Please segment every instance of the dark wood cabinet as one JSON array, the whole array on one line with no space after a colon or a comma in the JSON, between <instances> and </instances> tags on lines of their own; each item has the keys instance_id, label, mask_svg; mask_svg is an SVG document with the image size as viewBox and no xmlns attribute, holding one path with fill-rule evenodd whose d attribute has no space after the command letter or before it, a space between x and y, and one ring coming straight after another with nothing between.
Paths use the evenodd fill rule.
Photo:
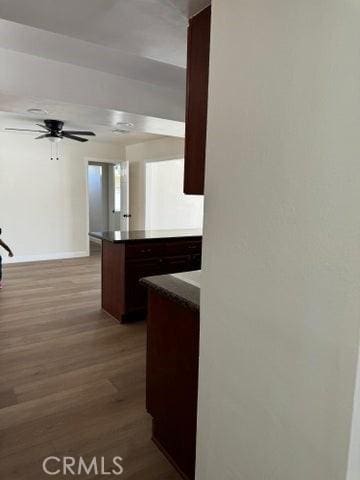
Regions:
<instances>
[{"instance_id":1,"label":"dark wood cabinet","mask_svg":"<svg viewBox=\"0 0 360 480\"><path fill-rule=\"evenodd\" d=\"M185 160L184 183L184 193L189 194L204 194L204 188L207 123L208 97L209 62L210 40L211 7L208 7L190 19L189 23L188 32L187 75L186 125L185 134Z\"/></svg>"},{"instance_id":2,"label":"dark wood cabinet","mask_svg":"<svg viewBox=\"0 0 360 480\"><path fill-rule=\"evenodd\" d=\"M188 239L168 239L160 241L147 241L116 243L104 240L102 242L102 308L121 322L125 322L133 319L145 317L147 304L147 289L138 282L141 278L155 275L196 270L201 269L201 237L192 237Z\"/></svg>"},{"instance_id":3,"label":"dark wood cabinet","mask_svg":"<svg viewBox=\"0 0 360 480\"><path fill-rule=\"evenodd\" d=\"M199 312L188 308L150 288L149 293L147 324L147 387L146 404L148 412L153 418L153 440L156 444L182 475L185 479L194 480L195 474L198 374L199 344Z\"/></svg>"},{"instance_id":4,"label":"dark wood cabinet","mask_svg":"<svg viewBox=\"0 0 360 480\"><path fill-rule=\"evenodd\" d=\"M125 289L126 310L128 313L142 310L146 307L147 297L147 289L139 283L139 279L146 277L163 273L162 262L162 258L154 258L152 259L147 259L129 260L125 265L125 269L127 286Z\"/></svg>"},{"instance_id":5,"label":"dark wood cabinet","mask_svg":"<svg viewBox=\"0 0 360 480\"><path fill-rule=\"evenodd\" d=\"M167 273L171 274L172 273L182 272L186 271L193 270L193 268L191 268L191 256L187 255L184 255L180 256L166 257L164 260L165 264L164 265L164 269L163 273Z\"/></svg>"},{"instance_id":6,"label":"dark wood cabinet","mask_svg":"<svg viewBox=\"0 0 360 480\"><path fill-rule=\"evenodd\" d=\"M191 264L192 268L189 269L189 271L196 270L200 270L201 268L201 254L195 254L191 256Z\"/></svg>"}]
</instances>

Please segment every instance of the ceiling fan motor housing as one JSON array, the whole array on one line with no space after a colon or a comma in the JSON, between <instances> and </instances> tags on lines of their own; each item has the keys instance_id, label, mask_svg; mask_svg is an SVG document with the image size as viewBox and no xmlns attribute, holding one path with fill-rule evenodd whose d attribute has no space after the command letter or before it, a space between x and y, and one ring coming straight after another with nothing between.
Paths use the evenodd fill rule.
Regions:
<instances>
[{"instance_id":1,"label":"ceiling fan motor housing","mask_svg":"<svg viewBox=\"0 0 360 480\"><path fill-rule=\"evenodd\" d=\"M61 137L62 137L62 131L64 124L64 122L58 120L54 120L46 119L48 120L44 120L44 122L46 126L49 130L50 131L52 136Z\"/></svg>"}]
</instances>

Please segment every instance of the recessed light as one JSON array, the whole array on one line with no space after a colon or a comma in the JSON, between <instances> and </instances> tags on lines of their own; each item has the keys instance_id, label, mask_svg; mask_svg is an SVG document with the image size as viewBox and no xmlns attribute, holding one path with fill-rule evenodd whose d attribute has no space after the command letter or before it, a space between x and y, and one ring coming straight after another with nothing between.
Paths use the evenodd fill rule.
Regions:
<instances>
[{"instance_id":1,"label":"recessed light","mask_svg":"<svg viewBox=\"0 0 360 480\"><path fill-rule=\"evenodd\" d=\"M130 128L134 127L134 124L130 122L119 122L118 121L117 126Z\"/></svg>"},{"instance_id":2,"label":"recessed light","mask_svg":"<svg viewBox=\"0 0 360 480\"><path fill-rule=\"evenodd\" d=\"M33 114L47 114L49 113L45 110L40 108L31 108L27 109L27 112Z\"/></svg>"}]
</instances>

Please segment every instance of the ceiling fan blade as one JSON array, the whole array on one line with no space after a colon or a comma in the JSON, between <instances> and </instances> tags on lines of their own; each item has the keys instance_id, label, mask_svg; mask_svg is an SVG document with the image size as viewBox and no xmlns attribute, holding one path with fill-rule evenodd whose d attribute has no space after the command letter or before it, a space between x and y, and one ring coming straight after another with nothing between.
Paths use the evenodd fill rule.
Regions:
<instances>
[{"instance_id":1,"label":"ceiling fan blade","mask_svg":"<svg viewBox=\"0 0 360 480\"><path fill-rule=\"evenodd\" d=\"M67 132L62 132L62 136L69 139L81 142L86 142L89 140L84 138L83 138L70 134Z\"/></svg>"},{"instance_id":2,"label":"ceiling fan blade","mask_svg":"<svg viewBox=\"0 0 360 480\"><path fill-rule=\"evenodd\" d=\"M45 125L39 124L35 124L38 126L46 130L46 131L50 131L51 129Z\"/></svg>"},{"instance_id":3,"label":"ceiling fan blade","mask_svg":"<svg viewBox=\"0 0 360 480\"><path fill-rule=\"evenodd\" d=\"M49 134L45 133L45 134L39 136L34 139L40 139L47 138L51 136L51 134Z\"/></svg>"},{"instance_id":4,"label":"ceiling fan blade","mask_svg":"<svg viewBox=\"0 0 360 480\"><path fill-rule=\"evenodd\" d=\"M94 132L88 131L83 131L67 130L63 130L63 133L79 135L86 136L96 136Z\"/></svg>"},{"instance_id":5,"label":"ceiling fan blade","mask_svg":"<svg viewBox=\"0 0 360 480\"><path fill-rule=\"evenodd\" d=\"M19 128L5 128L6 131L10 131L27 132L40 133L44 133L44 131L42 130L25 129Z\"/></svg>"}]
</instances>

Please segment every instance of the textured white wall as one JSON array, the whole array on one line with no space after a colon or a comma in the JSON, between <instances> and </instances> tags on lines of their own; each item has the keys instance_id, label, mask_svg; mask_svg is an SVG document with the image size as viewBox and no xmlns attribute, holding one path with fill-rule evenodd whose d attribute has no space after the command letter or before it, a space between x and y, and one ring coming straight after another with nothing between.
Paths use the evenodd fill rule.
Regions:
<instances>
[{"instance_id":1,"label":"textured white wall","mask_svg":"<svg viewBox=\"0 0 360 480\"><path fill-rule=\"evenodd\" d=\"M132 216L130 220L130 229L135 230L143 230L145 227L146 205L146 161L152 161L167 160L183 158L184 152L184 139L165 137L159 139L128 146L126 148L126 160L129 160L129 174L130 178L129 193L129 200L130 212Z\"/></svg>"},{"instance_id":2,"label":"textured white wall","mask_svg":"<svg viewBox=\"0 0 360 480\"><path fill-rule=\"evenodd\" d=\"M122 147L90 141L86 144L64 141L63 145L64 151L60 161L50 161L50 143L46 141L36 141L29 135L0 133L0 224L3 229L3 237L13 248L15 255L14 261L21 261L81 255L85 255L88 247L87 226L88 219L87 202L87 167L84 157L120 160L125 155Z\"/></svg>"},{"instance_id":3,"label":"textured white wall","mask_svg":"<svg viewBox=\"0 0 360 480\"><path fill-rule=\"evenodd\" d=\"M359 338L360 306L360 215L360 101L360 4L350 0L307 0L300 2L280 0L214 0L212 35L202 290L197 480L346 480Z\"/></svg>"},{"instance_id":4,"label":"textured white wall","mask_svg":"<svg viewBox=\"0 0 360 480\"><path fill-rule=\"evenodd\" d=\"M146 167L146 213L145 217L146 229L173 229L202 228L203 218L203 196L197 195L185 195L183 192L184 170L184 159L173 160L153 162L147 162Z\"/></svg>"}]
</instances>

